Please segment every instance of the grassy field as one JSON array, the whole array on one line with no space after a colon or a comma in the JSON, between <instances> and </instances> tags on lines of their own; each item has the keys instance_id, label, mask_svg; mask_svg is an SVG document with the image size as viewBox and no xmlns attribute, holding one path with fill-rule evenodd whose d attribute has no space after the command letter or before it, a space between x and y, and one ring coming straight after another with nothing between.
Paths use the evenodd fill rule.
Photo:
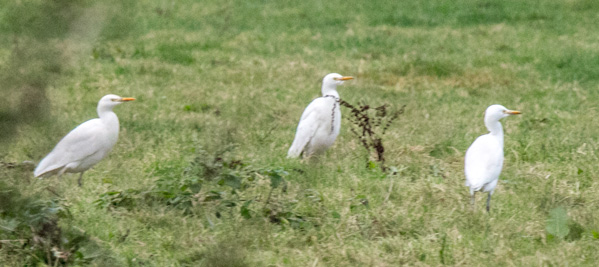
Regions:
<instances>
[{"instance_id":1,"label":"grassy field","mask_svg":"<svg viewBox=\"0 0 599 267\"><path fill-rule=\"evenodd\" d=\"M0 243L0 265L55 264L57 251L65 253L68 264L106 266L387 266L409 265L594 266L599 260L599 138L599 16L599 1L588 0L326 1L314 0L298 1L190 1L37 1L6 1L0 12L0 39L2 148L0 152L0 239L7 240ZM321 77L332 72L356 77L338 89L342 99L351 103L363 102L375 107L387 103L393 111L405 106L405 111L383 137L387 166L397 171L384 173L375 163L367 167L368 154L350 130L349 111L343 108L342 131L334 146L318 161L304 162L285 158L303 108L320 94ZM10 163L41 160L68 131L96 114L96 102L108 92L138 99L114 108L122 124L119 141L109 156L85 174L83 187L77 187L77 174L36 180L26 163L14 169ZM484 134L483 112L490 104L501 104L524 115L505 119L505 165L488 214L484 210L484 197L479 193L475 210L470 209L468 189L464 186L463 161L465 151L478 135ZM48 219L60 230L41 230ZM35 243L34 237L50 239L55 243ZM44 221L30 216L33 211L45 214Z\"/></svg>"}]
</instances>

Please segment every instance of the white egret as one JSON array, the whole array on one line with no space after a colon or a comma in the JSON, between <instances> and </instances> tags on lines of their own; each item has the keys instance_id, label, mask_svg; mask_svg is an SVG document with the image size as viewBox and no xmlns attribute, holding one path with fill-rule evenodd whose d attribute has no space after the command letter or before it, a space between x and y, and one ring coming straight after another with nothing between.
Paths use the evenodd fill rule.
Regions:
<instances>
[{"instance_id":1,"label":"white egret","mask_svg":"<svg viewBox=\"0 0 599 267\"><path fill-rule=\"evenodd\" d=\"M75 128L59 141L53 150L39 163L34 172L35 177L50 176L56 174L60 177L64 173L80 173L78 181L80 187L83 173L104 158L111 150L117 141L119 132L119 121L117 115L113 112L113 108L121 103L136 100L133 98L124 98L113 94L109 94L101 98L98 103L97 110L99 118L89 120L81 124Z\"/></svg>"},{"instance_id":2,"label":"white egret","mask_svg":"<svg viewBox=\"0 0 599 267\"><path fill-rule=\"evenodd\" d=\"M503 148L504 141L502 124L498 120L511 115L521 114L519 111L509 110L500 105L491 105L485 110L484 122L486 127L490 133L478 137L466 151L465 160L465 172L466 180L465 185L470 187L471 201L472 206L474 207L475 193L476 191L488 192L487 204L486 208L488 213L490 209L490 200L496 186L502 169L504 157Z\"/></svg>"},{"instance_id":3,"label":"white egret","mask_svg":"<svg viewBox=\"0 0 599 267\"><path fill-rule=\"evenodd\" d=\"M339 95L336 89L338 85L342 85L344 81L353 79L353 77L345 76L335 73L330 73L323 78L322 85L322 97L313 100L304 111L299 122L294 140L288 152L288 158L308 157L322 153L333 144L340 131L341 121L341 116L339 104Z\"/></svg>"}]
</instances>

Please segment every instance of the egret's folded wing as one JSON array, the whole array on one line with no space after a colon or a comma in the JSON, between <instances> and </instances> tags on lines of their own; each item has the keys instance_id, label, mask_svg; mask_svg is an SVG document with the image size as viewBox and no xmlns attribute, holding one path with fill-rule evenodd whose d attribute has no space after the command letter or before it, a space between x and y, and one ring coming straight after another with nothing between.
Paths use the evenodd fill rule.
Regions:
<instances>
[{"instance_id":1,"label":"egret's folded wing","mask_svg":"<svg viewBox=\"0 0 599 267\"><path fill-rule=\"evenodd\" d=\"M465 165L466 185L472 187L478 191L481 187L495 179L497 179L500 173L503 162L503 154L502 147L494 140L486 135L476 139L466 152L465 161Z\"/></svg>"},{"instance_id":2,"label":"egret's folded wing","mask_svg":"<svg viewBox=\"0 0 599 267\"><path fill-rule=\"evenodd\" d=\"M327 117L326 113L327 99L321 97L312 101L304 111L299 122L294 140L288 152L288 157L291 158L299 157L302 153L307 144L311 141L318 129L327 123Z\"/></svg>"},{"instance_id":3,"label":"egret's folded wing","mask_svg":"<svg viewBox=\"0 0 599 267\"><path fill-rule=\"evenodd\" d=\"M39 163L34 172L36 177L63 167L67 164L72 162L79 161L95 153L101 149L101 141L97 138L102 135L104 130L101 126L101 121L98 119L93 119L83 123L74 129L61 139L51 152Z\"/></svg>"}]
</instances>

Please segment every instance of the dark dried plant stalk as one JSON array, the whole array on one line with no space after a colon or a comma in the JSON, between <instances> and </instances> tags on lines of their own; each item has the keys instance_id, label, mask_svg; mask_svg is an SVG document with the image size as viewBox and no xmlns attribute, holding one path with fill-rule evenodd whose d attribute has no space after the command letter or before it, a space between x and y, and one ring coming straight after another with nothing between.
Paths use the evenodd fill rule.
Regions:
<instances>
[{"instance_id":1,"label":"dark dried plant stalk","mask_svg":"<svg viewBox=\"0 0 599 267\"><path fill-rule=\"evenodd\" d=\"M386 133L392 122L396 120L405 111L405 104L399 110L391 111L389 109L389 105L385 104L376 108L372 108L368 105L361 103L357 106L355 106L341 99L339 103L342 106L349 108L351 112L351 116L348 117L352 124L350 128L351 132L357 137L362 145L369 153L369 155L375 154L376 156L375 160L380 163L381 168L385 171L386 167L384 166L385 160L384 154L385 150L382 140L382 136ZM374 113L370 111L374 109Z\"/></svg>"}]
</instances>

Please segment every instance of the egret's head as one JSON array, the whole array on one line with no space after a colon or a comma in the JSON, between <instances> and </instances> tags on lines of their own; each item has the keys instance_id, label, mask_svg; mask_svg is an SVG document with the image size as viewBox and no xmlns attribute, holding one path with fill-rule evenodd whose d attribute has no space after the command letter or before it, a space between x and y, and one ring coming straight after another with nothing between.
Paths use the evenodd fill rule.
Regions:
<instances>
[{"instance_id":1,"label":"egret's head","mask_svg":"<svg viewBox=\"0 0 599 267\"><path fill-rule=\"evenodd\" d=\"M98 108L102 107L111 108L124 102L132 101L136 99L135 98L127 97L122 97L112 94L108 94L101 98L99 102L98 103Z\"/></svg>"},{"instance_id":2,"label":"egret's head","mask_svg":"<svg viewBox=\"0 0 599 267\"><path fill-rule=\"evenodd\" d=\"M345 81L353 79L353 77L349 76L343 76L337 73L331 73L326 75L323 79L322 84L322 91L323 95L329 94L328 93L327 91L332 90L336 90L337 85L342 85Z\"/></svg>"},{"instance_id":3,"label":"egret's head","mask_svg":"<svg viewBox=\"0 0 599 267\"><path fill-rule=\"evenodd\" d=\"M343 76L337 73L330 73L323 78L323 85L332 86L342 85L344 81L353 79L353 77L349 76Z\"/></svg>"},{"instance_id":4,"label":"egret's head","mask_svg":"<svg viewBox=\"0 0 599 267\"><path fill-rule=\"evenodd\" d=\"M512 115L522 114L521 113L520 111L513 110L509 110L503 106L499 105L495 104L497 105L492 105L487 108L485 112L485 121L498 121L503 118Z\"/></svg>"}]
</instances>

